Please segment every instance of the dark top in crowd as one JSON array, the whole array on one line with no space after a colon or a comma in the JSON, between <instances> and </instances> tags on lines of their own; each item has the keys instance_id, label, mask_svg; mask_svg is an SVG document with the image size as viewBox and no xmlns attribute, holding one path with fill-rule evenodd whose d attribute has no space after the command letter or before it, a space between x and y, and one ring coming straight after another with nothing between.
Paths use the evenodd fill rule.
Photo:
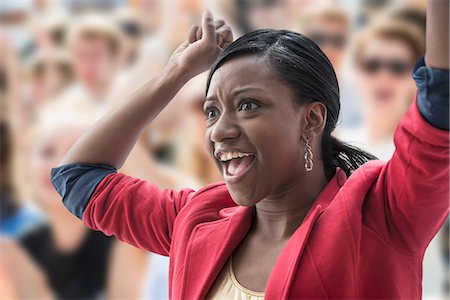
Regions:
<instances>
[{"instance_id":1,"label":"dark top in crowd","mask_svg":"<svg viewBox=\"0 0 450 300\"><path fill-rule=\"evenodd\" d=\"M91 299L100 298L105 286L107 267L107 263L111 252L112 238L106 236L100 232L89 230L80 246L74 251L68 253L64 253L59 250L52 239L50 228L47 224L27 233L21 238L20 243L43 270L47 276L52 289L58 299Z\"/></svg>"}]
</instances>

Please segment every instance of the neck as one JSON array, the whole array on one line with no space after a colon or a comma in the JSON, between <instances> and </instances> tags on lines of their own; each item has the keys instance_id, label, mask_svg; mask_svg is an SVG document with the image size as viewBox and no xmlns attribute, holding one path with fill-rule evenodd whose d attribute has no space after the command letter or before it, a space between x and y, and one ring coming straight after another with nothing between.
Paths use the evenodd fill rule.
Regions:
<instances>
[{"instance_id":1,"label":"neck","mask_svg":"<svg viewBox=\"0 0 450 300\"><path fill-rule=\"evenodd\" d=\"M378 118L366 118L366 121L364 125L365 130L368 136L368 140L375 142L373 143L383 142L387 139L391 139L397 123L393 122L388 122L386 119L382 121Z\"/></svg>"},{"instance_id":2,"label":"neck","mask_svg":"<svg viewBox=\"0 0 450 300\"><path fill-rule=\"evenodd\" d=\"M298 176L298 180L284 187L275 193L256 204L256 217L253 230L258 233L269 237L273 240L284 240L289 239L302 222L316 198L328 183L325 176L322 165L317 165L311 172L305 173L301 176Z\"/></svg>"},{"instance_id":3,"label":"neck","mask_svg":"<svg viewBox=\"0 0 450 300\"><path fill-rule=\"evenodd\" d=\"M84 240L87 231L85 227L80 220L77 219L64 210L63 213L58 207L55 211L48 214L52 237L56 248L61 252L68 253L75 251L81 245Z\"/></svg>"},{"instance_id":4,"label":"neck","mask_svg":"<svg viewBox=\"0 0 450 300\"><path fill-rule=\"evenodd\" d=\"M373 112L366 110L363 113L363 126L367 135L368 140L376 142L383 142L387 139L392 139L394 132L396 127L400 121L405 111L400 111L394 108L391 111L387 112L382 115L378 114L373 114Z\"/></svg>"}]
</instances>

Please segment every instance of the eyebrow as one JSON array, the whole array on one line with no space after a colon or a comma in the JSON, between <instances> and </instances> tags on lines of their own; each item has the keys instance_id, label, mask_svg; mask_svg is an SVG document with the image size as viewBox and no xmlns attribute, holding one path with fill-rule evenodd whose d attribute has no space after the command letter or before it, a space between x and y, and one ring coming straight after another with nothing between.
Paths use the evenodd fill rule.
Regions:
<instances>
[{"instance_id":1,"label":"eyebrow","mask_svg":"<svg viewBox=\"0 0 450 300\"><path fill-rule=\"evenodd\" d=\"M254 87L250 86L249 87L245 87L236 89L231 92L231 94L234 98L235 97L240 94L250 91L264 91L264 89L258 87ZM213 96L206 97L204 101L216 101L218 100L217 96L213 95Z\"/></svg>"}]
</instances>

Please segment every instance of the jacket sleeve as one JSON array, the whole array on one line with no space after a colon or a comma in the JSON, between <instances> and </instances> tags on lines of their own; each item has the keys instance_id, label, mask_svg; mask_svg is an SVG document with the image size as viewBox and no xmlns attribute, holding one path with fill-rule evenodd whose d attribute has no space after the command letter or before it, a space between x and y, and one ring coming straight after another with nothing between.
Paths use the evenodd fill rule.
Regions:
<instances>
[{"instance_id":1,"label":"jacket sleeve","mask_svg":"<svg viewBox=\"0 0 450 300\"><path fill-rule=\"evenodd\" d=\"M391 159L381 168L381 172L371 189L370 200L366 204L366 212L364 216L364 222L372 227L376 227L378 233L398 249L414 255L422 255L431 240L440 228L448 216L449 208L449 134L448 129L449 107L449 79L448 70L436 70L425 66L422 61L416 66L414 75L418 88L417 98L408 111L396 129L394 140L396 149ZM366 173L371 169L369 164Z\"/></svg>"},{"instance_id":2,"label":"jacket sleeve","mask_svg":"<svg viewBox=\"0 0 450 300\"><path fill-rule=\"evenodd\" d=\"M143 180L133 178L118 172L114 167L98 164L68 164L52 169L51 175L52 183L62 198L64 204L68 210L82 220L86 225L92 229L101 231L107 235L114 235L119 239L140 248L163 255L169 256L173 226L177 214L194 193L192 189L183 189L179 191L160 189L155 185Z\"/></svg>"}]
</instances>

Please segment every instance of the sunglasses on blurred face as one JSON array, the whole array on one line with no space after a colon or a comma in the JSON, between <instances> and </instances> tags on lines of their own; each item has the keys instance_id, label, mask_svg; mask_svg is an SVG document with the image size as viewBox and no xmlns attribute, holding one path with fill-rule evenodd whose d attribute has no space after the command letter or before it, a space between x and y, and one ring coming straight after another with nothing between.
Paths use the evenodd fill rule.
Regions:
<instances>
[{"instance_id":1,"label":"sunglasses on blurred face","mask_svg":"<svg viewBox=\"0 0 450 300\"><path fill-rule=\"evenodd\" d=\"M398 59L394 59L389 61L384 61L380 59L376 58L360 60L360 66L365 73L370 74L374 74L378 73L384 69L386 70L391 74L395 76L402 76L407 74L410 70L410 64L403 60Z\"/></svg>"},{"instance_id":2,"label":"sunglasses on blurred face","mask_svg":"<svg viewBox=\"0 0 450 300\"><path fill-rule=\"evenodd\" d=\"M134 37L138 37L141 35L142 31L139 25L135 23L131 22L122 22L120 25L122 30L127 36Z\"/></svg>"},{"instance_id":3,"label":"sunglasses on blurred face","mask_svg":"<svg viewBox=\"0 0 450 300\"><path fill-rule=\"evenodd\" d=\"M309 35L310 39L314 41L319 47L322 46L328 46L330 45L337 48L343 48L346 44L346 40L345 36L337 34L331 34L317 33L313 33Z\"/></svg>"}]
</instances>

